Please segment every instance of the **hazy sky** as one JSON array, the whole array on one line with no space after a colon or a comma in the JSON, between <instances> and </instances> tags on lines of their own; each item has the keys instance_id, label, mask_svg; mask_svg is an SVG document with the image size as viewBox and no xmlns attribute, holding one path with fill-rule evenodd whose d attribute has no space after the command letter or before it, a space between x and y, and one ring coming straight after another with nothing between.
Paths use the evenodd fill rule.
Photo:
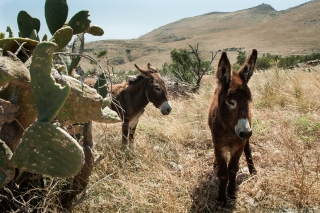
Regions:
<instances>
[{"instance_id":1,"label":"hazy sky","mask_svg":"<svg viewBox=\"0 0 320 213\"><path fill-rule=\"evenodd\" d=\"M98 25L103 28L105 32L102 37L97 37L86 35L86 42L95 40L110 39L131 39L136 38L162 26L179 20L183 18L191 17L211 12L231 12L254 7L263 3L269 4L278 11L283 10L308 2L308 0L218 0L127 0L93 0L89 1L79 0L67 0L69 8L68 20L76 13L81 10L89 10L90 18L92 24ZM40 39L46 33L50 39L51 35L48 30L44 15L44 0L0 0L0 32L6 32L7 25L12 27L16 37L18 32L17 21L17 15L20 10L25 10L33 17L40 19L41 25L39 33Z\"/></svg>"}]
</instances>

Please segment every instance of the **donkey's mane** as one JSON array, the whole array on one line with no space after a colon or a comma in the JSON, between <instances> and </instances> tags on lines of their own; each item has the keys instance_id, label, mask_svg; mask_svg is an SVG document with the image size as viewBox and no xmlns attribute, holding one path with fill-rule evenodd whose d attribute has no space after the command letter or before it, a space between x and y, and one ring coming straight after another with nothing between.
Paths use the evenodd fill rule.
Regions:
<instances>
[{"instance_id":1,"label":"donkey's mane","mask_svg":"<svg viewBox=\"0 0 320 213\"><path fill-rule=\"evenodd\" d=\"M137 82L145 78L142 74L137 74L135 78L131 78L127 79L127 82L129 85Z\"/></svg>"}]
</instances>

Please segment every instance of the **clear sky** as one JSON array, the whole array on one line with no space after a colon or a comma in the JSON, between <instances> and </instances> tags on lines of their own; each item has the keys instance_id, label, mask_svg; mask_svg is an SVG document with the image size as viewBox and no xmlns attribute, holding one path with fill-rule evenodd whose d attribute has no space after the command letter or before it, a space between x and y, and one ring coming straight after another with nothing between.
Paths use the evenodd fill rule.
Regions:
<instances>
[{"instance_id":1,"label":"clear sky","mask_svg":"<svg viewBox=\"0 0 320 213\"><path fill-rule=\"evenodd\" d=\"M86 42L95 40L114 39L131 39L136 38L162 26L179 20L183 18L191 17L211 12L232 12L257 6L263 3L268 4L278 11L283 10L308 2L310 0L218 0L127 0L93 0L89 1L79 0L67 0L69 11L68 20L76 13L81 10L89 10L90 18L92 24L98 25L103 28L105 33L102 37L97 37L86 35ZM40 19L41 25L39 33L40 39L46 33L50 39L51 35L48 30L44 15L44 0L0 0L0 32L6 32L7 26L11 26L16 36L18 32L17 21L17 15L20 10L25 10L33 17Z\"/></svg>"}]
</instances>

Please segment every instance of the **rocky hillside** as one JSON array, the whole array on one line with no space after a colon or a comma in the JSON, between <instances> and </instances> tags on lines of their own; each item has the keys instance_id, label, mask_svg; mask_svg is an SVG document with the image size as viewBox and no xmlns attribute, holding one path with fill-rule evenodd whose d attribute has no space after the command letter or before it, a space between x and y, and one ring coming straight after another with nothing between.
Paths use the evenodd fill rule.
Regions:
<instances>
[{"instance_id":1,"label":"rocky hillside","mask_svg":"<svg viewBox=\"0 0 320 213\"><path fill-rule=\"evenodd\" d=\"M226 13L214 12L194 17L186 18L168 24L152 31L136 39L128 40L104 40L92 42L86 44L86 53L90 54L106 49L108 52L108 57L110 64L114 66L116 70L134 70L133 64L136 63L143 65L149 62L153 64L156 68L161 68L163 63L170 62L170 53L173 48L189 48L188 44L195 46L197 42L204 58L210 58L210 51L216 51L220 49L242 47L249 52L252 48L256 48L260 54L269 52L270 53L283 55L302 54L307 54L313 51L320 51L320 43L319 39L320 31L320 1L316 0L282 11L277 11L270 5L264 4L251 8L239 11ZM92 69L91 63L82 63L84 69ZM103 66L106 66L106 57L99 60ZM231 60L235 60L236 52L230 52Z\"/></svg>"}]
</instances>

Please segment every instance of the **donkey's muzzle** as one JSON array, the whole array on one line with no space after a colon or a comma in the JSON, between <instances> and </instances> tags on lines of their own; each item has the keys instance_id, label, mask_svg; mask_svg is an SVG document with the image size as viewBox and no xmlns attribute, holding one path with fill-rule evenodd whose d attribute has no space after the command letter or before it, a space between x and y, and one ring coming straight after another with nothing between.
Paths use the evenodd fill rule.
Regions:
<instances>
[{"instance_id":1,"label":"donkey's muzzle","mask_svg":"<svg viewBox=\"0 0 320 213\"><path fill-rule=\"evenodd\" d=\"M250 138L252 134L252 130L250 126L250 124L248 120L249 119L239 119L237 125L235 127L235 132L240 139L246 139Z\"/></svg>"},{"instance_id":2,"label":"donkey's muzzle","mask_svg":"<svg viewBox=\"0 0 320 213\"><path fill-rule=\"evenodd\" d=\"M167 115L171 112L172 108L169 101L165 101L160 107L161 112L163 115Z\"/></svg>"},{"instance_id":3,"label":"donkey's muzzle","mask_svg":"<svg viewBox=\"0 0 320 213\"><path fill-rule=\"evenodd\" d=\"M242 139L249 139L252 135L252 130L250 131L244 132L240 132L238 136Z\"/></svg>"}]
</instances>

